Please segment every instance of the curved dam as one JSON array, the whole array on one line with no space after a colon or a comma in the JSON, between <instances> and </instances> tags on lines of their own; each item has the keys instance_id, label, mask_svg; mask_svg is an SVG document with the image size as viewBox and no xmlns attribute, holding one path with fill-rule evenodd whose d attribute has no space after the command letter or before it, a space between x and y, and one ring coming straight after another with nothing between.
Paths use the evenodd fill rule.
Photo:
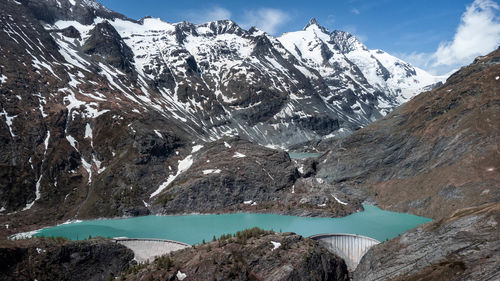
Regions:
<instances>
[{"instance_id":1,"label":"curved dam","mask_svg":"<svg viewBox=\"0 0 500 281\"><path fill-rule=\"evenodd\" d=\"M135 258L139 262L145 262L149 260L151 261L156 257L164 255L169 253L175 251L189 247L191 247L191 245L181 242L163 239L151 239L129 238L114 238L113 241L122 245L130 249L134 252Z\"/></svg>"},{"instance_id":2,"label":"curved dam","mask_svg":"<svg viewBox=\"0 0 500 281\"><path fill-rule=\"evenodd\" d=\"M375 239L359 235L351 234L341 234L334 233L330 234L321 234L315 235L308 237L317 241L324 246L331 252L335 254L344 259L348 267L349 271L354 271L359 263L361 259L371 247L380 243L380 241L375 240Z\"/></svg>"}]
</instances>

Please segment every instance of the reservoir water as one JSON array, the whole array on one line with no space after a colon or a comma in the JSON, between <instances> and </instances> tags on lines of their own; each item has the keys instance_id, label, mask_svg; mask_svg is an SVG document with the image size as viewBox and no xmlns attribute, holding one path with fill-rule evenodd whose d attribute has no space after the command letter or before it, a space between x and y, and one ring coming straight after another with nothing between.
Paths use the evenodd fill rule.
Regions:
<instances>
[{"instance_id":1,"label":"reservoir water","mask_svg":"<svg viewBox=\"0 0 500 281\"><path fill-rule=\"evenodd\" d=\"M364 205L365 211L339 218L300 217L269 214L240 213L234 214L210 215L148 216L119 219L103 219L64 224L40 230L35 236L62 236L73 240L89 238L89 236L142 238L158 238L174 240L190 244L195 244L211 240L214 235L218 237L223 234L232 233L248 228L257 227L268 230L287 232L293 232L305 236L323 233L344 233L359 234L383 241L397 236L405 231L432 220L431 219L412 215L387 211L371 205Z\"/></svg>"}]
</instances>

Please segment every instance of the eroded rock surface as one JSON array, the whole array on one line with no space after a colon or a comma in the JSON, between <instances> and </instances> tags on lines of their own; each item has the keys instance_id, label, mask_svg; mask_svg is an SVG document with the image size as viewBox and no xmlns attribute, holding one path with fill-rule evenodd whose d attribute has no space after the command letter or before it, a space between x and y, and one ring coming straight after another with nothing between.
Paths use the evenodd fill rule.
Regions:
<instances>
[{"instance_id":1,"label":"eroded rock surface","mask_svg":"<svg viewBox=\"0 0 500 281\"><path fill-rule=\"evenodd\" d=\"M134 256L133 252L123 246L116 243L98 239L74 242L61 239L48 239L39 238L35 239L20 241L0 241L0 280L37 280L41 281L64 280L68 281L73 280L77 281L84 280L97 281L115 277L120 275L123 270L127 269Z\"/></svg>"},{"instance_id":2,"label":"eroded rock surface","mask_svg":"<svg viewBox=\"0 0 500 281\"><path fill-rule=\"evenodd\" d=\"M439 280L498 280L500 276L500 237L499 233L500 213L500 203L493 203L477 207L459 210L449 217L430 223L409 231L396 238L373 247L364 257L354 273L353 280Z\"/></svg>"}]
</instances>

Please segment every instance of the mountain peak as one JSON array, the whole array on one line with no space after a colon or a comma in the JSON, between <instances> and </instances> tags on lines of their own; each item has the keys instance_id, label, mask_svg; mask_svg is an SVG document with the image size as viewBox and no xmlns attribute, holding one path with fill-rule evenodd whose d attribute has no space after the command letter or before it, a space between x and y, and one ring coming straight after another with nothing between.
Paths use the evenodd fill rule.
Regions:
<instances>
[{"instance_id":1,"label":"mountain peak","mask_svg":"<svg viewBox=\"0 0 500 281\"><path fill-rule=\"evenodd\" d=\"M314 27L314 26L318 28L324 33L328 34L330 33L327 28L324 27L320 25L317 19L313 17L314 18L311 18L307 24L303 29L303 30L307 30L310 27Z\"/></svg>"},{"instance_id":2,"label":"mountain peak","mask_svg":"<svg viewBox=\"0 0 500 281\"><path fill-rule=\"evenodd\" d=\"M313 19L312 17L304 28L305 29L310 26L312 25L316 25L320 26L320 25L316 18L313 17Z\"/></svg>"}]
</instances>

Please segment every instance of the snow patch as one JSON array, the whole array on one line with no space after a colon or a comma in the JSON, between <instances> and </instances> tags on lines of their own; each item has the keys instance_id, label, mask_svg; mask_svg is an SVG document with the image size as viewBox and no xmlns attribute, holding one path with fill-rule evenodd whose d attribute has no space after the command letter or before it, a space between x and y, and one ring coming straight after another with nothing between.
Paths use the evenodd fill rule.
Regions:
<instances>
[{"instance_id":1,"label":"snow patch","mask_svg":"<svg viewBox=\"0 0 500 281\"><path fill-rule=\"evenodd\" d=\"M163 136L159 131L155 129L154 131L157 136L161 138L163 138Z\"/></svg>"},{"instance_id":2,"label":"snow patch","mask_svg":"<svg viewBox=\"0 0 500 281\"><path fill-rule=\"evenodd\" d=\"M231 145L229 144L225 141L224 142L224 146L227 148L231 148Z\"/></svg>"},{"instance_id":3,"label":"snow patch","mask_svg":"<svg viewBox=\"0 0 500 281\"><path fill-rule=\"evenodd\" d=\"M41 182L43 175L44 174L40 174L39 178L36 183L35 195L35 199L30 203L26 204L26 206L21 210L24 211L31 209L35 202L41 198L40 187ZM45 150L44 153L44 157L42 161L41 168L42 168L45 161L45 157L47 152L50 136L50 131L47 131L47 135L44 141Z\"/></svg>"},{"instance_id":4,"label":"snow patch","mask_svg":"<svg viewBox=\"0 0 500 281\"><path fill-rule=\"evenodd\" d=\"M183 273L179 270L176 275L177 279L182 281L183 280L188 276L184 273Z\"/></svg>"},{"instance_id":5,"label":"snow patch","mask_svg":"<svg viewBox=\"0 0 500 281\"><path fill-rule=\"evenodd\" d=\"M244 158L247 156L239 152L235 152L235 155L234 153L233 158Z\"/></svg>"},{"instance_id":6,"label":"snow patch","mask_svg":"<svg viewBox=\"0 0 500 281\"><path fill-rule=\"evenodd\" d=\"M334 195L332 193L332 195L337 202L343 205L347 205L347 203L340 200Z\"/></svg>"},{"instance_id":7,"label":"snow patch","mask_svg":"<svg viewBox=\"0 0 500 281\"><path fill-rule=\"evenodd\" d=\"M13 119L17 117L17 115L11 116L9 116L7 112L3 108L3 112L0 112L0 116L5 116L6 123L9 129L9 130L11 137L17 136L13 133L12 127L13 123Z\"/></svg>"},{"instance_id":8,"label":"snow patch","mask_svg":"<svg viewBox=\"0 0 500 281\"><path fill-rule=\"evenodd\" d=\"M84 138L88 138L92 139L93 137L92 133L92 129L89 123L86 124L86 125Z\"/></svg>"},{"instance_id":9,"label":"snow patch","mask_svg":"<svg viewBox=\"0 0 500 281\"><path fill-rule=\"evenodd\" d=\"M87 172L88 176L88 184L90 184L92 179L92 175L91 164L86 161L83 157L82 155L81 159L82 165Z\"/></svg>"},{"instance_id":10,"label":"snow patch","mask_svg":"<svg viewBox=\"0 0 500 281\"><path fill-rule=\"evenodd\" d=\"M77 151L79 150L77 148L76 145L78 142L70 135L66 135L66 138L72 147Z\"/></svg>"},{"instance_id":11,"label":"snow patch","mask_svg":"<svg viewBox=\"0 0 500 281\"><path fill-rule=\"evenodd\" d=\"M167 180L159 186L157 190L150 195L150 198L154 197L160 193L182 173L190 168L193 163L192 155L188 155L187 157L179 161L177 172L175 175L170 175Z\"/></svg>"},{"instance_id":12,"label":"snow patch","mask_svg":"<svg viewBox=\"0 0 500 281\"><path fill-rule=\"evenodd\" d=\"M205 175L212 174L217 174L221 173L221 170L219 169L205 169L207 170L203 170L203 174Z\"/></svg>"},{"instance_id":13,"label":"snow patch","mask_svg":"<svg viewBox=\"0 0 500 281\"><path fill-rule=\"evenodd\" d=\"M273 249L270 249L273 251L277 249L281 246L281 243L273 241L271 241L272 245L273 245Z\"/></svg>"},{"instance_id":14,"label":"snow patch","mask_svg":"<svg viewBox=\"0 0 500 281\"><path fill-rule=\"evenodd\" d=\"M198 151L202 148L203 148L203 145L196 145L192 147L192 153L194 153Z\"/></svg>"}]
</instances>

